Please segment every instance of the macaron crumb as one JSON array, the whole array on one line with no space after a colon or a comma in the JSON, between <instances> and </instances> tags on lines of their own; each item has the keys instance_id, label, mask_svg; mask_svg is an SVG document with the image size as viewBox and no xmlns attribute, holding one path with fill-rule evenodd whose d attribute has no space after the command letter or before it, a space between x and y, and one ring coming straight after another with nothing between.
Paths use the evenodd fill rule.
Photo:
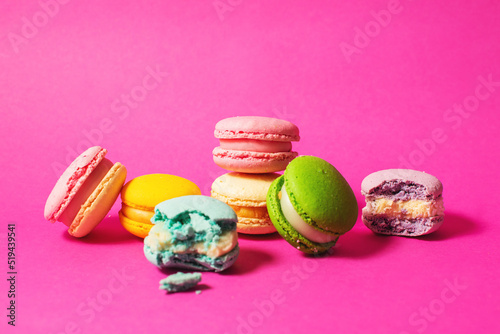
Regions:
<instances>
[{"instance_id":1,"label":"macaron crumb","mask_svg":"<svg viewBox=\"0 0 500 334\"><path fill-rule=\"evenodd\" d=\"M159 281L160 285L159 290L165 290L169 293L173 293L188 290L197 285L201 280L201 273L185 273L179 272L169 276ZM199 290L195 293L199 294L198 291L202 292Z\"/></svg>"},{"instance_id":2,"label":"macaron crumb","mask_svg":"<svg viewBox=\"0 0 500 334\"><path fill-rule=\"evenodd\" d=\"M201 290L197 290L194 292L198 295L202 293L202 291Z\"/></svg>"}]
</instances>

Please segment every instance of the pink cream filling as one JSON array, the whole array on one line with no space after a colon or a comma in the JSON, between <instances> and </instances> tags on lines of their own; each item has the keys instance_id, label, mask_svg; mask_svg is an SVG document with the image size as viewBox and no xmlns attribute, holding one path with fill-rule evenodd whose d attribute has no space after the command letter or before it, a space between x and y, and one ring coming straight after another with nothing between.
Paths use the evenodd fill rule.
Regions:
<instances>
[{"instance_id":1,"label":"pink cream filling","mask_svg":"<svg viewBox=\"0 0 500 334\"><path fill-rule=\"evenodd\" d=\"M269 141L250 139L220 139L220 147L224 149L233 150L246 151L261 152L274 153L283 152L287 152L291 151L292 147L292 142L283 142Z\"/></svg>"},{"instance_id":2,"label":"pink cream filling","mask_svg":"<svg viewBox=\"0 0 500 334\"><path fill-rule=\"evenodd\" d=\"M86 201L104 178L108 172L113 166L113 164L109 159L104 158L95 168L87 178L80 188L71 201L67 206L61 215L57 220L64 223L65 225L70 226L77 215L79 211Z\"/></svg>"}]
</instances>

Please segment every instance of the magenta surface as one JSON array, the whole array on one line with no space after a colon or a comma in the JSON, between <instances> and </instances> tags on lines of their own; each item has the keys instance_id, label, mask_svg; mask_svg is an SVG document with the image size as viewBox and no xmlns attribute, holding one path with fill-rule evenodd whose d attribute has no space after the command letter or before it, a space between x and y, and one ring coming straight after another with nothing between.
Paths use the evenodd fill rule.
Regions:
<instances>
[{"instance_id":1,"label":"magenta surface","mask_svg":"<svg viewBox=\"0 0 500 334\"><path fill-rule=\"evenodd\" d=\"M0 333L148 333L153 332L212 333L286 333L323 332L346 333L499 333L500 225L497 218L499 180L500 43L500 3L486 0L445 2L425 1L225 1L60 1L5 1L0 4L0 67L2 199L0 306L3 310ZM97 145L107 148L109 160L125 164L129 179L148 173L171 173L194 181L206 196L214 179L226 172L213 163L214 127L219 120L238 115L259 115L289 120L300 128L301 141L292 143L294 152L321 157L334 165L352 186L361 208L364 201L359 189L363 178L374 171L391 168L407 168L426 171L443 182L446 216L442 227L433 234L415 239L374 235L359 219L352 230L340 238L331 256L309 259L277 236L240 237L241 255L231 269L222 273L204 273L199 294L190 292L167 295L158 289L158 282L172 272L161 272L144 258L141 241L123 229L118 220L119 200L102 223L86 239L71 238L63 224L49 224L43 217L45 200L65 167L86 148ZM7 226L15 223L16 243L16 328L7 325L10 284L7 280Z\"/></svg>"}]
</instances>

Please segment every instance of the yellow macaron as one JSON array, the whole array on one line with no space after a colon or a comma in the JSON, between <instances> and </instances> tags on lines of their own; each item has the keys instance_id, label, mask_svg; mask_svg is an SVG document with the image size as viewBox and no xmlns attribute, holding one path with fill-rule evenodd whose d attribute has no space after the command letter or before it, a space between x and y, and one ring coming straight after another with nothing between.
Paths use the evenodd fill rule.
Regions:
<instances>
[{"instance_id":1,"label":"yellow macaron","mask_svg":"<svg viewBox=\"0 0 500 334\"><path fill-rule=\"evenodd\" d=\"M149 174L134 178L125 184L121 192L122 207L119 213L120 221L123 227L131 233L141 238L145 238L153 225L150 220L154 214L154 209L156 205L166 200L177 197L189 195L201 195L200 188L192 182L184 178L178 176L165 174Z\"/></svg>"},{"instance_id":2,"label":"yellow macaron","mask_svg":"<svg viewBox=\"0 0 500 334\"><path fill-rule=\"evenodd\" d=\"M248 174L244 173L230 172L219 177L212 183L211 196L224 202L231 206L238 216L237 231L246 234L266 234L275 232L276 230L269 217L266 204L266 196L271 183L281 175L276 173L256 174Z\"/></svg>"}]
</instances>

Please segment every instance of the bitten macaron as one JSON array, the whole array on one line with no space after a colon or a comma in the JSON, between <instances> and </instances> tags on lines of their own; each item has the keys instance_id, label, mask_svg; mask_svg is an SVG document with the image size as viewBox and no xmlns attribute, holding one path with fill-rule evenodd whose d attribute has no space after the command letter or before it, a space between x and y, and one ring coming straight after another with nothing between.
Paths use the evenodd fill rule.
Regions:
<instances>
[{"instance_id":1,"label":"bitten macaron","mask_svg":"<svg viewBox=\"0 0 500 334\"><path fill-rule=\"evenodd\" d=\"M334 246L339 236L349 231L354 225L357 219L358 211L357 201L351 188L343 176L338 172L336 168L326 161L315 156L300 156L292 161L285 170L284 175L276 179L272 184L267 195L267 204L270 217L278 232L284 237L286 241L299 250L311 254L324 252Z\"/></svg>"},{"instance_id":2,"label":"bitten macaron","mask_svg":"<svg viewBox=\"0 0 500 334\"><path fill-rule=\"evenodd\" d=\"M200 189L194 182L178 176L166 174L149 174L137 177L127 182L121 192L122 207L119 213L120 222L125 229L136 236L143 238L147 236L152 226L151 218L153 217L155 206L163 201L177 197L189 195L201 195Z\"/></svg>"},{"instance_id":3,"label":"bitten macaron","mask_svg":"<svg viewBox=\"0 0 500 334\"><path fill-rule=\"evenodd\" d=\"M444 218L444 209L442 193L443 189L442 183L434 176L423 172L407 169L389 169L375 172L367 176L362 182L361 189L366 201L366 205L362 211L362 222L373 231L380 234L406 236L420 236L434 232L442 225Z\"/></svg>"},{"instance_id":4,"label":"bitten macaron","mask_svg":"<svg viewBox=\"0 0 500 334\"><path fill-rule=\"evenodd\" d=\"M247 234L265 234L277 232L269 217L266 202L267 193L271 183L281 175L276 173L256 174L252 174L232 172L219 177L212 183L211 196L224 202L231 206L238 216L237 232Z\"/></svg>"},{"instance_id":5,"label":"bitten macaron","mask_svg":"<svg viewBox=\"0 0 500 334\"><path fill-rule=\"evenodd\" d=\"M238 236L236 229L237 217L235 212L226 204L212 197L196 195L173 198L158 204L155 208L155 213L152 219L154 225L144 240L144 254L149 261L160 268L183 268L204 271L222 271L233 265L239 255Z\"/></svg>"},{"instance_id":6,"label":"bitten macaron","mask_svg":"<svg viewBox=\"0 0 500 334\"><path fill-rule=\"evenodd\" d=\"M219 166L230 171L249 173L265 173L281 171L285 169L289 162L297 156L297 152L292 151L292 141L300 141L299 130L295 125L288 121L269 117L251 116L238 116L224 119L218 122L215 127L214 136L219 139L220 145L213 150L213 160Z\"/></svg>"},{"instance_id":7,"label":"bitten macaron","mask_svg":"<svg viewBox=\"0 0 500 334\"><path fill-rule=\"evenodd\" d=\"M58 180L47 199L44 211L44 218L53 223L59 221L68 226L68 233L75 237L83 237L90 233L104 218L116 200L125 181L127 172L125 167L120 163L113 163L104 157L108 151L96 145L88 149L75 159L67 168Z\"/></svg>"}]
</instances>

